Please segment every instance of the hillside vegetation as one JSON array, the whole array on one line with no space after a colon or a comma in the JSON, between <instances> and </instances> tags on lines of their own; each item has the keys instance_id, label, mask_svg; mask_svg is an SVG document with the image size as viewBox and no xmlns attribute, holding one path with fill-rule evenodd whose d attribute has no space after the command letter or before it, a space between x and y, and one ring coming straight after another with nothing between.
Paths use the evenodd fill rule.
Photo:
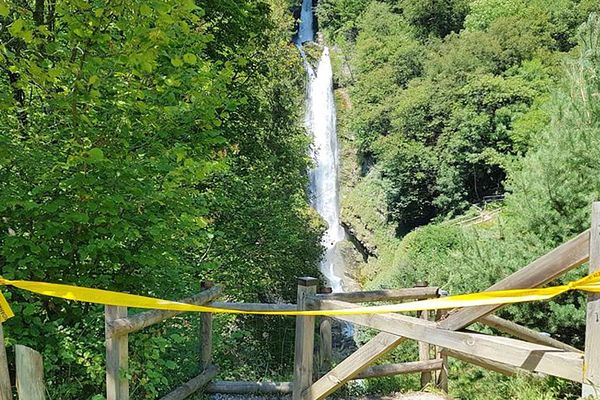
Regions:
<instances>
[{"instance_id":1,"label":"hillside vegetation","mask_svg":"<svg viewBox=\"0 0 600 400\"><path fill-rule=\"evenodd\" d=\"M482 290L588 227L592 201L600 199L600 177L594 157L600 149L600 23L597 2L569 0L549 1L493 0L407 0L403 1L321 0L317 9L321 28L337 51L336 67L344 174L353 178L343 180L343 221L372 254L357 273L365 287L406 287L423 280L457 294ZM578 387L553 380L538 382L507 378L456 362L450 393L461 399L550 399L577 398ZM583 346L585 295L568 293L556 301L503 308L501 315L579 347ZM375 389L392 385L415 388L417 381L403 378L389 381L381 380L368 383ZM411 353L406 348L393 355L400 359ZM570 279L585 272L586 265L565 278Z\"/></svg>"}]
</instances>

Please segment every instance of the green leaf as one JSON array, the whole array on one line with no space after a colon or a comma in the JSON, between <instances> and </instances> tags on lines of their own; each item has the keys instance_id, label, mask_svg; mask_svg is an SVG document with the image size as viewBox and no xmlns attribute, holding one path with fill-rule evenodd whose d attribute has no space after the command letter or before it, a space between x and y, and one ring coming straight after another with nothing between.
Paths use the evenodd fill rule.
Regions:
<instances>
[{"instance_id":1,"label":"green leaf","mask_svg":"<svg viewBox=\"0 0 600 400\"><path fill-rule=\"evenodd\" d=\"M7 17L9 14L10 10L8 6L3 2L1 3L0 4L0 16L5 17Z\"/></svg>"},{"instance_id":2,"label":"green leaf","mask_svg":"<svg viewBox=\"0 0 600 400\"><path fill-rule=\"evenodd\" d=\"M98 148L93 148L88 151L88 159L93 162L102 160L104 159L104 155L102 150Z\"/></svg>"},{"instance_id":3,"label":"green leaf","mask_svg":"<svg viewBox=\"0 0 600 400\"><path fill-rule=\"evenodd\" d=\"M183 62L181 58L179 57L173 57L175 58L171 58L171 64L176 67L181 67L183 64Z\"/></svg>"},{"instance_id":4,"label":"green leaf","mask_svg":"<svg viewBox=\"0 0 600 400\"><path fill-rule=\"evenodd\" d=\"M24 20L19 18L12 23L9 28L9 32L13 35L17 35L23 28L25 24Z\"/></svg>"},{"instance_id":5,"label":"green leaf","mask_svg":"<svg viewBox=\"0 0 600 400\"><path fill-rule=\"evenodd\" d=\"M193 54L189 53L185 53L183 57L183 61L187 63L192 65L196 63L197 59L197 57Z\"/></svg>"},{"instance_id":6,"label":"green leaf","mask_svg":"<svg viewBox=\"0 0 600 400\"><path fill-rule=\"evenodd\" d=\"M152 13L152 8L146 4L142 4L140 7L140 14L144 16L150 16Z\"/></svg>"}]
</instances>

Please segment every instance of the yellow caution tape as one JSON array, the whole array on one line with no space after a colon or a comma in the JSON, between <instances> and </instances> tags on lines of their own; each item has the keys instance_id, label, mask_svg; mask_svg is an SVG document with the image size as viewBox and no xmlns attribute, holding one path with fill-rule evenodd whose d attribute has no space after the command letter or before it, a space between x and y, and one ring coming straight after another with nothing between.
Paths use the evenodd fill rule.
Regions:
<instances>
[{"instance_id":1,"label":"yellow caution tape","mask_svg":"<svg viewBox=\"0 0 600 400\"><path fill-rule=\"evenodd\" d=\"M436 309L445 309L489 305L509 304L536 301L547 300L571 290L578 290L595 293L600 293L600 270L585 277L564 285L541 288L488 291L389 305L358 307L348 309L326 310L282 311L251 311L235 309L195 305L149 297L104 290L67 285L32 281L0 279L0 285L7 285L43 295L84 302L108 305L138 308L183 311L238 314L293 316L324 316L374 314L417 311ZM0 292L0 323L15 315L4 297Z\"/></svg>"}]
</instances>

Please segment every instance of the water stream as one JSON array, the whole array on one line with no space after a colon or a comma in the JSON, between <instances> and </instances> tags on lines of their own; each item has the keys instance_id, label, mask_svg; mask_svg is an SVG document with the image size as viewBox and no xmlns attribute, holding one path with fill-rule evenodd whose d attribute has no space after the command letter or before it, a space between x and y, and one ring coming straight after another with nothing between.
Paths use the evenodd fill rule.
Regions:
<instances>
[{"instance_id":1,"label":"water stream","mask_svg":"<svg viewBox=\"0 0 600 400\"><path fill-rule=\"evenodd\" d=\"M314 39L312 0L303 0L301 12L301 18L296 43L304 59L307 72L308 85L306 97L306 111L305 122L307 129L312 134L313 144L310 151L316 166L310 171L310 188L312 205L326 222L328 227L322 239L326 251L321 263L321 271L328 281L334 292L342 291L342 277L344 273L343 259L338 249L337 244L345 239L345 233L340 221L340 204L338 178L338 168L339 164L336 125L335 104L333 90L333 77L329 49L325 46L315 71L307 61L302 48L302 44Z\"/></svg>"}]
</instances>

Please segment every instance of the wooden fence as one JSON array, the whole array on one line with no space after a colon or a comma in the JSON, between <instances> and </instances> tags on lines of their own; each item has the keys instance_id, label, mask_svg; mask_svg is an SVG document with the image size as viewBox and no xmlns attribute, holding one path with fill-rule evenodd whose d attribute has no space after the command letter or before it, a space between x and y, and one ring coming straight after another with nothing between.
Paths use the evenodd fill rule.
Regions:
<instances>
[{"instance_id":1,"label":"wooden fence","mask_svg":"<svg viewBox=\"0 0 600 400\"><path fill-rule=\"evenodd\" d=\"M448 314L433 310L425 311L414 317L400 314L344 315L329 317L297 316L296 324L293 382L279 382L213 381L218 371L212 360L212 314L201 314L199 375L164 396L163 400L183 399L201 389L207 392L232 393L291 393L293 400L316 400L325 398L350 380L394 375L405 373L421 373L421 385L435 384L446 390L448 377L447 358L451 357L508 375L519 373L549 375L581 383L583 397L600 395L600 295L588 295L585 352L531 329L493 315L502 305L479 306L455 310ZM196 304L205 304L225 308L253 310L332 310L359 307L356 303L372 303L382 301L400 301L431 298L441 295L438 288L422 285L412 288L344 293L317 293L317 278L299 278L296 304L245 304L216 302L223 289L206 285L200 294L181 301ZM588 261L590 273L600 269L600 201L593 204L591 228L490 287L488 290L521 289L542 286ZM105 311L107 400L129 400L129 387L127 379L128 335L179 314L167 311L150 311L129 316L125 307L107 306ZM29 348L17 346L16 378L19 400L42 400L44 395L41 357ZM376 336L332 368L332 343L331 318L380 331ZM374 365L374 363L407 339L419 342L418 360L406 363ZM0 400L12 399L2 332L0 324ZM513 337L485 335L465 329L476 321ZM319 341L315 347L317 320Z\"/></svg>"}]
</instances>

